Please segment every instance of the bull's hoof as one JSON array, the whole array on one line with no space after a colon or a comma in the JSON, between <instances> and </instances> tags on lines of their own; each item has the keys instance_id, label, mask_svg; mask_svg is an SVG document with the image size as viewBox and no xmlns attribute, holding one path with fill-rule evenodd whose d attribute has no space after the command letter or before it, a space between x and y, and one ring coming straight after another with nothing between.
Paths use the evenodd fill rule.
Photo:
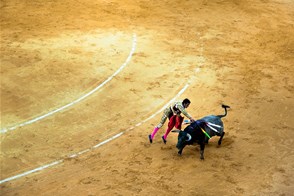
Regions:
<instances>
[{"instance_id":1,"label":"bull's hoof","mask_svg":"<svg viewBox=\"0 0 294 196\"><path fill-rule=\"evenodd\" d=\"M221 136L218 142L218 145L221 145L223 138L225 134L225 133L224 131L221 135Z\"/></svg>"},{"instance_id":2,"label":"bull's hoof","mask_svg":"<svg viewBox=\"0 0 294 196\"><path fill-rule=\"evenodd\" d=\"M201 151L200 154L200 159L203 160L204 160L204 151Z\"/></svg>"},{"instance_id":3,"label":"bull's hoof","mask_svg":"<svg viewBox=\"0 0 294 196\"><path fill-rule=\"evenodd\" d=\"M178 155L180 155L181 157L182 153L181 151L180 151L178 151Z\"/></svg>"}]
</instances>

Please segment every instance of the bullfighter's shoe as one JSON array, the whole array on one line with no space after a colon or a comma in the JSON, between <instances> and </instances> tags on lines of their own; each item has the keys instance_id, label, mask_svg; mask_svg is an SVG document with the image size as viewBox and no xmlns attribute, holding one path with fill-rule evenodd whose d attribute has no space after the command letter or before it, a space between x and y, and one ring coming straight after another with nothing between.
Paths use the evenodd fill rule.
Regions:
<instances>
[{"instance_id":1,"label":"bullfighter's shoe","mask_svg":"<svg viewBox=\"0 0 294 196\"><path fill-rule=\"evenodd\" d=\"M163 135L162 138L162 139L165 145L167 141L166 142L166 138L165 140Z\"/></svg>"},{"instance_id":2,"label":"bullfighter's shoe","mask_svg":"<svg viewBox=\"0 0 294 196\"><path fill-rule=\"evenodd\" d=\"M152 140L151 135L148 136L149 138L150 143L152 143Z\"/></svg>"}]
</instances>

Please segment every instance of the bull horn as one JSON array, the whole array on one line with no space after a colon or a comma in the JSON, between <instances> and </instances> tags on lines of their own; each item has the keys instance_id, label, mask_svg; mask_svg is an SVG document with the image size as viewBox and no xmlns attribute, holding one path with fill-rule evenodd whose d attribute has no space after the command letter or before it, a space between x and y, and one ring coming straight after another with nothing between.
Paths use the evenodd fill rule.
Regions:
<instances>
[{"instance_id":1,"label":"bull horn","mask_svg":"<svg viewBox=\"0 0 294 196\"><path fill-rule=\"evenodd\" d=\"M186 141L190 141L192 138L192 137L188 132L187 135L188 139L186 139Z\"/></svg>"}]
</instances>

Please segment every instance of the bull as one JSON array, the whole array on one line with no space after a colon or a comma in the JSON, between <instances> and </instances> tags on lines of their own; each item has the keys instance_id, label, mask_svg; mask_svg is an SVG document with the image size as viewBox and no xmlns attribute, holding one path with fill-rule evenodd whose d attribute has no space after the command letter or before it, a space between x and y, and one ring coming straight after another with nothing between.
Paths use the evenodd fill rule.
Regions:
<instances>
[{"instance_id":1,"label":"bull","mask_svg":"<svg viewBox=\"0 0 294 196\"><path fill-rule=\"evenodd\" d=\"M181 155L183 150L184 149L186 145L191 145L197 142L200 146L200 159L204 161L204 154L205 144L208 144L209 139L214 136L219 136L218 145L221 145L222 141L223 138L225 134L222 120L221 119L227 115L227 108L231 108L228 106L223 104L222 107L225 111L226 112L222 115L212 115L206 116L189 124L183 131L179 130L174 130L171 132L175 132L179 133L178 136L178 141L176 147L179 149L178 154Z\"/></svg>"}]
</instances>

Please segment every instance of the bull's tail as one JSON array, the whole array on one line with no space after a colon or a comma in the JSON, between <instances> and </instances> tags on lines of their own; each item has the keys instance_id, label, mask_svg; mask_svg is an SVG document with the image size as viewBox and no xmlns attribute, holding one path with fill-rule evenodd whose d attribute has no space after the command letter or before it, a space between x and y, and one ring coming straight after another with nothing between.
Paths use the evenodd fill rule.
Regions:
<instances>
[{"instance_id":1,"label":"bull's tail","mask_svg":"<svg viewBox=\"0 0 294 196\"><path fill-rule=\"evenodd\" d=\"M173 130L170 132L179 133L180 133L181 130Z\"/></svg>"},{"instance_id":2,"label":"bull's tail","mask_svg":"<svg viewBox=\"0 0 294 196\"><path fill-rule=\"evenodd\" d=\"M230 108L230 106L222 104L222 108L224 108L225 112L225 114L221 115L219 115L217 116L221 118L226 116L227 114L227 108Z\"/></svg>"}]
</instances>

